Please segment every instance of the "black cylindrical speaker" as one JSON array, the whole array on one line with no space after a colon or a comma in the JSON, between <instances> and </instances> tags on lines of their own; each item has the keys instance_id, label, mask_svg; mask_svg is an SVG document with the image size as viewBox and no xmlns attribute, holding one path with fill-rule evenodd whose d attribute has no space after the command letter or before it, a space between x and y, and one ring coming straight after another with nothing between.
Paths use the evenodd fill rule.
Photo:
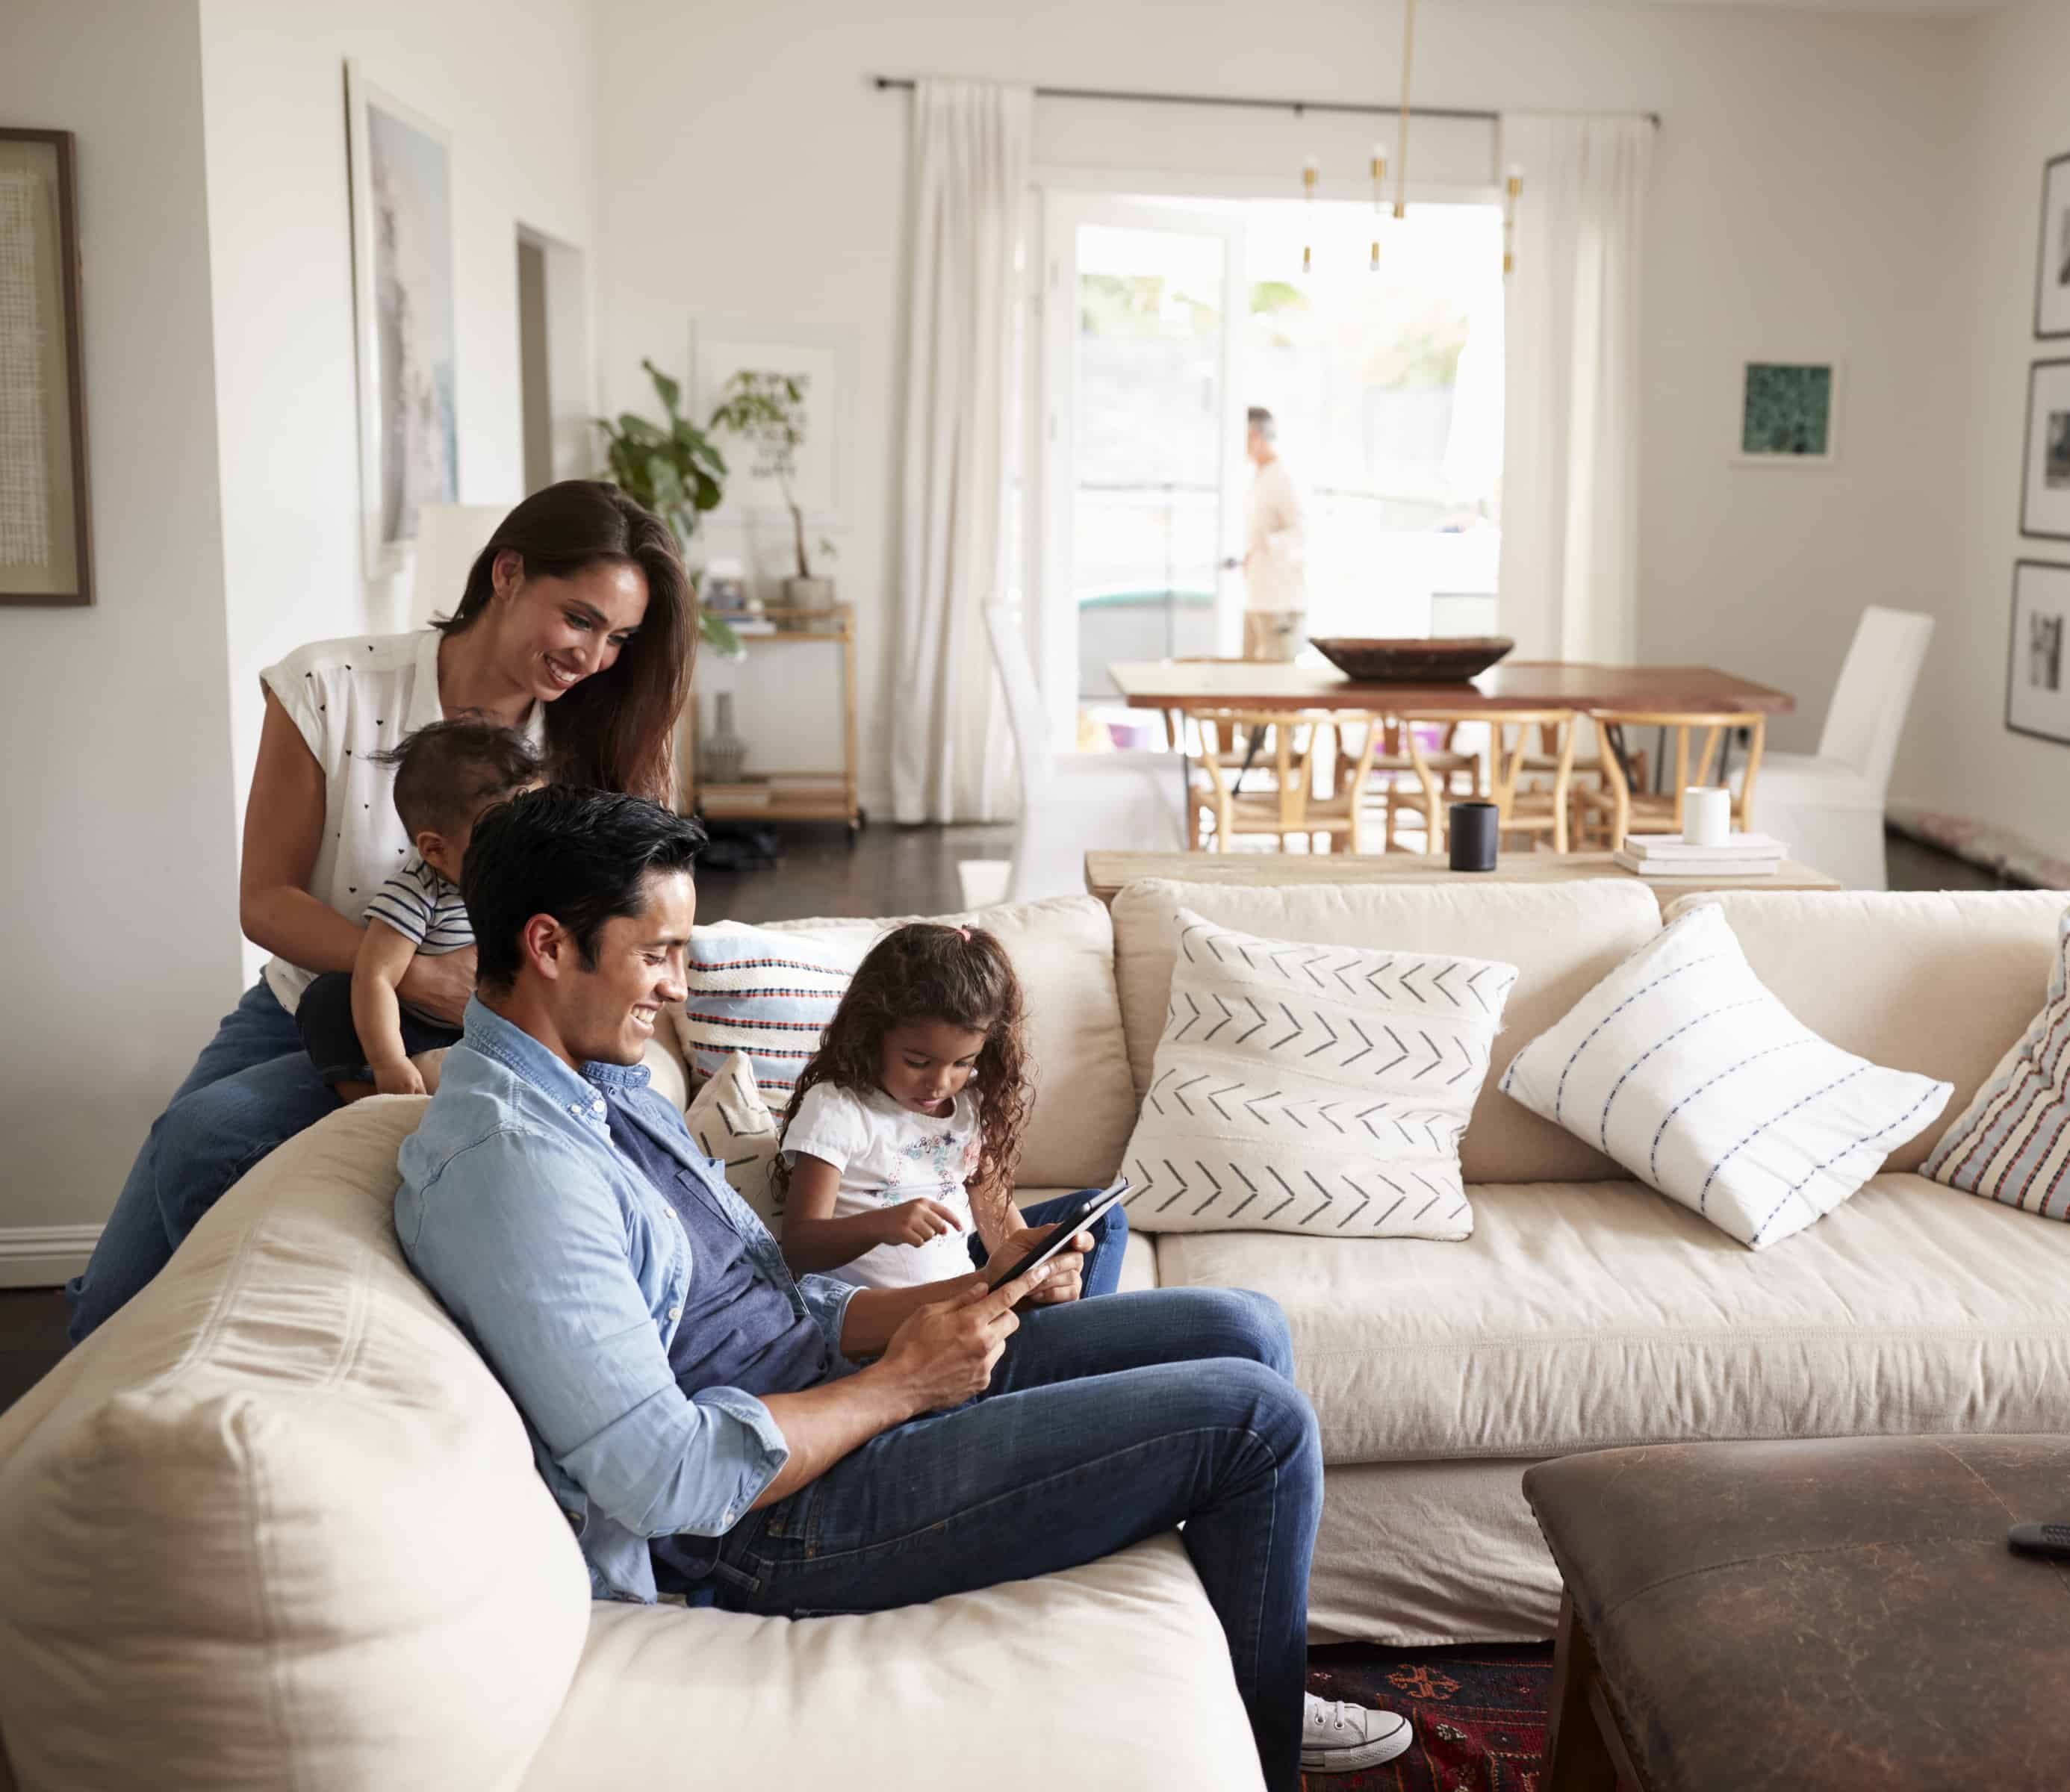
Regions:
<instances>
[{"instance_id":1,"label":"black cylindrical speaker","mask_svg":"<svg viewBox=\"0 0 2070 1792\"><path fill-rule=\"evenodd\" d=\"M1499 833L1499 810L1495 804L1484 801L1462 801L1450 805L1450 866L1454 872L1490 872L1496 868Z\"/></svg>"}]
</instances>

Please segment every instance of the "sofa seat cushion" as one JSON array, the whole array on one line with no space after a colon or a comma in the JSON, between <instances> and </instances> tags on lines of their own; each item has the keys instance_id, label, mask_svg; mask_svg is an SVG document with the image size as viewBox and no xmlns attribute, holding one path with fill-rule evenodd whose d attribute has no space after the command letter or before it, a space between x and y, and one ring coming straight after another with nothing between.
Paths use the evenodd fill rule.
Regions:
<instances>
[{"instance_id":1,"label":"sofa seat cushion","mask_svg":"<svg viewBox=\"0 0 2070 1792\"><path fill-rule=\"evenodd\" d=\"M1176 1536L1171 1535L1078 1569L879 1614L791 1621L714 1611L598 1604L574 1685L523 1786L526 1792L587 1792L595 1786L842 1788L847 1792L1049 1792L1060 1784L1090 1788L1188 1787L1190 1792L1250 1792L1262 1782L1223 1635ZM1039 1700L1074 1684L1082 1690L1056 1718L1055 1746L1038 1734L1014 1737L1013 1719L1039 1716Z\"/></svg>"},{"instance_id":2,"label":"sofa seat cushion","mask_svg":"<svg viewBox=\"0 0 2070 1792\"><path fill-rule=\"evenodd\" d=\"M1360 1463L1449 1457L1540 1457L1626 1444L1713 1439L2044 1430L2060 1423L2063 1387L2070 1385L2070 1229L1948 1190L1912 1174L1882 1174L1784 1251L1753 1254L1694 1214L1635 1184L1474 1185L1477 1228L1468 1242L1328 1242L1275 1235L1171 1234L1158 1241L1160 1284L1244 1287L1274 1297L1289 1317L1300 1382L1318 1409L1326 1462Z\"/></svg>"},{"instance_id":3,"label":"sofa seat cushion","mask_svg":"<svg viewBox=\"0 0 2070 1792\"><path fill-rule=\"evenodd\" d=\"M1182 907L1213 923L1283 942L1499 959L1518 969L1479 1095L1459 1146L1465 1181L1588 1180L1618 1174L1607 1157L1499 1094L1495 1086L1515 1052L1562 1017L1600 980L1661 930L1657 898L1640 882L1595 880L1548 885L1338 886L1262 888L1148 881L1125 886L1112 905L1115 968L1126 1033L1128 1067L1139 1098L1148 1089L1170 1003Z\"/></svg>"},{"instance_id":4,"label":"sofa seat cushion","mask_svg":"<svg viewBox=\"0 0 2070 1792\"><path fill-rule=\"evenodd\" d=\"M72 1788L507 1787L518 1783L573 1675L588 1630L589 1579L575 1538L536 1471L522 1421L490 1371L403 1262L391 1225L397 1149L426 1106L423 1098L381 1098L355 1104L281 1146L224 1196L148 1287L0 1418L0 1732L22 1785Z\"/></svg>"}]
</instances>

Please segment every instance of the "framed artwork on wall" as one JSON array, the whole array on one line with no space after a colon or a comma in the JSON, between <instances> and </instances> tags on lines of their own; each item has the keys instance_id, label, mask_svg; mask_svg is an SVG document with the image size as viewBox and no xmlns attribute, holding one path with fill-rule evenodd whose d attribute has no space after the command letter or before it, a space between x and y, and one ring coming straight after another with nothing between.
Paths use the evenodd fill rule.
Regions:
<instances>
[{"instance_id":1,"label":"framed artwork on wall","mask_svg":"<svg viewBox=\"0 0 2070 1792\"><path fill-rule=\"evenodd\" d=\"M2070 337L2070 153L2045 164L2039 248L2036 276L2035 334L2041 338Z\"/></svg>"},{"instance_id":2,"label":"framed artwork on wall","mask_svg":"<svg viewBox=\"0 0 2070 1792\"><path fill-rule=\"evenodd\" d=\"M449 138L444 129L381 90L348 61L346 73L365 571L370 579L399 573L408 558L421 505L455 502L458 497L454 282Z\"/></svg>"},{"instance_id":3,"label":"framed artwork on wall","mask_svg":"<svg viewBox=\"0 0 2070 1792\"><path fill-rule=\"evenodd\" d=\"M706 317L693 322L692 384L696 415L708 417L730 378L744 370L785 374L799 381L804 396L804 435L792 489L809 525L819 528L845 528L851 521L854 346L852 333L838 328ZM778 480L756 469L752 452L722 432L718 439L730 468L726 501L719 514L750 519L788 516Z\"/></svg>"},{"instance_id":4,"label":"framed artwork on wall","mask_svg":"<svg viewBox=\"0 0 2070 1792\"><path fill-rule=\"evenodd\" d=\"M2070 540L2070 358L2036 363L2031 370L2027 420L2021 530L2027 536Z\"/></svg>"},{"instance_id":5,"label":"framed artwork on wall","mask_svg":"<svg viewBox=\"0 0 2070 1792\"><path fill-rule=\"evenodd\" d=\"M1830 360L1746 359L1741 368L1733 459L1752 466L1831 464L1837 455L1841 378L1840 365Z\"/></svg>"},{"instance_id":6,"label":"framed artwork on wall","mask_svg":"<svg viewBox=\"0 0 2070 1792\"><path fill-rule=\"evenodd\" d=\"M2015 567L2007 702L2007 727L2012 731L2070 745L2070 566L2022 560Z\"/></svg>"},{"instance_id":7,"label":"framed artwork on wall","mask_svg":"<svg viewBox=\"0 0 2070 1792\"><path fill-rule=\"evenodd\" d=\"M0 604L83 607L93 601L86 445L74 140L70 132L0 128Z\"/></svg>"}]
</instances>

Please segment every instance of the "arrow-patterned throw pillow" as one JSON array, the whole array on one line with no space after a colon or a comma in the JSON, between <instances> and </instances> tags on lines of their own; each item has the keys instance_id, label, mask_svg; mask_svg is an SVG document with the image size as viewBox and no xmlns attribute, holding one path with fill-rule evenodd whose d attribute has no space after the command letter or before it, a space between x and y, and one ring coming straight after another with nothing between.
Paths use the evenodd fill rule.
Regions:
<instances>
[{"instance_id":1,"label":"arrow-patterned throw pillow","mask_svg":"<svg viewBox=\"0 0 2070 1792\"><path fill-rule=\"evenodd\" d=\"M1125 1158L1131 1225L1145 1231L1270 1230L1339 1238L1405 1236L1457 1241L1471 1234L1472 1215L1460 1178L1457 1147L1482 1085L1516 967L1482 959L1281 942L1221 927L1182 909L1170 1005L1144 1102Z\"/></svg>"}]
</instances>

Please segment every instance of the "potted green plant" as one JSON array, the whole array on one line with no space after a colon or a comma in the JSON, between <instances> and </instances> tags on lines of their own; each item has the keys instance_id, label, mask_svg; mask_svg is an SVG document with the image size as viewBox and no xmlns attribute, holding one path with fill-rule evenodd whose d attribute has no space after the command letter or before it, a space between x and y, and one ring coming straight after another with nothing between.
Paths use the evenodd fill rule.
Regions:
<instances>
[{"instance_id":1,"label":"potted green plant","mask_svg":"<svg viewBox=\"0 0 2070 1792\"><path fill-rule=\"evenodd\" d=\"M807 543L804 513L795 495L798 453L808 436L804 377L764 370L742 370L726 382L711 417L710 428L730 432L747 444L755 456L755 473L775 480L792 522L796 573L784 581L784 601L793 608L812 612L832 609L835 599L832 579L815 573ZM834 557L833 544L822 537L816 546L823 563Z\"/></svg>"},{"instance_id":2,"label":"potted green plant","mask_svg":"<svg viewBox=\"0 0 2070 1792\"><path fill-rule=\"evenodd\" d=\"M606 439L607 470L603 476L669 525L688 566L691 542L703 515L719 505L727 469L724 458L709 434L679 413L680 384L644 358L641 365L651 378L666 414L665 425L628 412L614 419L594 419ZM737 657L742 650L738 637L725 620L700 602L698 616L702 638L723 653Z\"/></svg>"}]
</instances>

